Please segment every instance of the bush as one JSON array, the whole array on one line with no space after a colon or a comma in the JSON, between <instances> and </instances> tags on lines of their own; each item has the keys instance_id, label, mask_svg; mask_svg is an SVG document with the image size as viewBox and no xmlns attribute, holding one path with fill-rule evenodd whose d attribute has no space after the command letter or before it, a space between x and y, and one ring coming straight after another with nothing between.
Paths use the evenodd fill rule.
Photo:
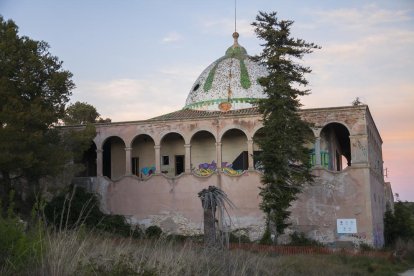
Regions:
<instances>
[{"instance_id":1,"label":"bush","mask_svg":"<svg viewBox=\"0 0 414 276\"><path fill-rule=\"evenodd\" d=\"M291 234L290 235L291 240L290 245L297 246L322 246L322 244L317 241L307 238L303 232L295 232Z\"/></svg>"},{"instance_id":2,"label":"bush","mask_svg":"<svg viewBox=\"0 0 414 276\"><path fill-rule=\"evenodd\" d=\"M153 225L151 226L150 226L145 230L145 234L147 238L158 238L160 237L162 233L162 229L159 226Z\"/></svg>"},{"instance_id":3,"label":"bush","mask_svg":"<svg viewBox=\"0 0 414 276\"><path fill-rule=\"evenodd\" d=\"M128 236L139 237L141 232L137 231L132 231L130 225L125 220L123 216L117 215L107 215L101 212L99 208L99 202L97 198L94 194L86 192L83 188L72 186L70 191L55 197L45 206L44 212L47 220L50 224L54 225L56 229L73 229L83 225L90 229L103 230L101 231L109 232L126 237Z\"/></svg>"},{"instance_id":4,"label":"bush","mask_svg":"<svg viewBox=\"0 0 414 276\"><path fill-rule=\"evenodd\" d=\"M242 234L231 232L229 238L230 243L249 243L251 242L248 236L244 234Z\"/></svg>"},{"instance_id":5,"label":"bush","mask_svg":"<svg viewBox=\"0 0 414 276\"><path fill-rule=\"evenodd\" d=\"M39 261L41 256L43 241L42 237L43 231L40 222L38 223L27 232L25 230L26 226L24 222L22 221L12 212L13 208L13 204L10 204L7 216L3 216L1 211L0 214L0 274L5 273L15 274L29 264ZM13 194L11 194L9 203L13 201Z\"/></svg>"},{"instance_id":6,"label":"bush","mask_svg":"<svg viewBox=\"0 0 414 276\"><path fill-rule=\"evenodd\" d=\"M269 227L266 227L265 232L264 232L262 237L260 241L259 240L259 244L269 245L273 244L273 241L271 237L271 233Z\"/></svg>"}]
</instances>

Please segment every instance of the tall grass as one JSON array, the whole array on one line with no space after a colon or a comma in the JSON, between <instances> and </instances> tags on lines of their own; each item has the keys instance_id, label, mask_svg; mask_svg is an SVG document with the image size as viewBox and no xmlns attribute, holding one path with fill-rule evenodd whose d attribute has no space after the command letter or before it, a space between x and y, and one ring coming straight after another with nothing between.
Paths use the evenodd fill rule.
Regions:
<instances>
[{"instance_id":1,"label":"tall grass","mask_svg":"<svg viewBox=\"0 0 414 276\"><path fill-rule=\"evenodd\" d=\"M83 216L84 211L91 214L84 205L79 208L79 218L70 218L75 213L73 208L77 203L71 201L75 198L71 195L68 202L64 199L61 204L72 210L65 211L64 207L58 223L48 227L41 218L31 227L25 229L16 216L11 213L6 217L0 217L0 275L143 275L147 276L158 275L232 275L236 276L255 275L395 275L397 271L402 271L410 266L414 266L414 260L408 262L405 258L413 256L414 247L412 243L400 244L400 257L393 261L369 257L338 255L294 255L284 256L272 251L265 253L244 251L239 249L230 250L222 250L203 246L190 240L183 242L168 239L168 237L162 236L158 239L140 239L129 237L121 237L115 233L101 232L107 228L90 229L87 216ZM119 226L119 223L110 222L105 225ZM119 232L125 232L122 223ZM91 221L102 222L93 217Z\"/></svg>"},{"instance_id":2,"label":"tall grass","mask_svg":"<svg viewBox=\"0 0 414 276\"><path fill-rule=\"evenodd\" d=\"M98 234L81 228L57 232L47 231L43 241L44 249L40 259L27 263L25 267L17 272L12 270L0 270L0 275L141 275L238 275L358 275L395 275L396 271L400 271L408 267L380 259L364 257L356 257L336 255L295 255L287 256L256 253L239 250L217 250L204 247L191 241L183 243L171 241L161 238L157 240L151 240L116 237L109 234Z\"/></svg>"}]
</instances>

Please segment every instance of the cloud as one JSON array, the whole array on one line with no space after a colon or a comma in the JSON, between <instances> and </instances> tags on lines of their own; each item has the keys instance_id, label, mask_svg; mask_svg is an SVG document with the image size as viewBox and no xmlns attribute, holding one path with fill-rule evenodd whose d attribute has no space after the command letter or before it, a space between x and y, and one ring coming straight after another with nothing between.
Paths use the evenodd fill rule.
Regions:
<instances>
[{"instance_id":1,"label":"cloud","mask_svg":"<svg viewBox=\"0 0 414 276\"><path fill-rule=\"evenodd\" d=\"M126 121L143 120L171 112L179 110L185 105L185 101L191 86L201 70L199 67L188 64L181 64L173 67L161 68L158 72L136 79L125 78L99 81L82 81L78 82L76 90L74 91L72 101L84 101L95 106L100 114L104 117L108 117L114 121Z\"/></svg>"},{"instance_id":2,"label":"cloud","mask_svg":"<svg viewBox=\"0 0 414 276\"><path fill-rule=\"evenodd\" d=\"M179 33L175 31L173 31L169 33L162 39L163 44L164 43L170 43L177 42L183 39L183 36Z\"/></svg>"},{"instance_id":3,"label":"cloud","mask_svg":"<svg viewBox=\"0 0 414 276\"><path fill-rule=\"evenodd\" d=\"M379 8L375 5L366 5L359 9L353 8L346 9L322 10L309 12L317 17L316 21L320 24L322 23L326 24L327 23L343 27L343 28L360 29L366 29L369 27L380 25L380 24L397 23L403 22L411 20L409 15L410 11L408 10L397 10L383 9Z\"/></svg>"}]
</instances>

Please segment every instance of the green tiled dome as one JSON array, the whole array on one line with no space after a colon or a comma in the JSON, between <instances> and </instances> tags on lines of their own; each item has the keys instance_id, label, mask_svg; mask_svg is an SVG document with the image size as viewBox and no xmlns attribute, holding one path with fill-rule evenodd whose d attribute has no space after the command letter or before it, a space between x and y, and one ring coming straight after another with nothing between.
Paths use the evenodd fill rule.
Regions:
<instances>
[{"instance_id":1,"label":"green tiled dome","mask_svg":"<svg viewBox=\"0 0 414 276\"><path fill-rule=\"evenodd\" d=\"M262 86L258 84L257 79L267 75L266 68L251 59L244 48L238 44L238 33L233 33L234 44L227 49L224 56L218 59L205 69L197 79L191 89L186 101L186 105L184 108L197 110L224 111L233 110L252 107L254 102L261 98L265 97Z\"/></svg>"}]
</instances>

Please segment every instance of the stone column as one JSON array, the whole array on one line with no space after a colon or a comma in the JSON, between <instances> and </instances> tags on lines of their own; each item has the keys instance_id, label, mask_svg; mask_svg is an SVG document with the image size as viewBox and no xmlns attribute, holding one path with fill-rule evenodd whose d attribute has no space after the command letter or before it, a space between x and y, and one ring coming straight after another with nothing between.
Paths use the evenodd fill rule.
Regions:
<instances>
[{"instance_id":1,"label":"stone column","mask_svg":"<svg viewBox=\"0 0 414 276\"><path fill-rule=\"evenodd\" d=\"M318 167L322 166L321 165L321 150L320 148L321 144L320 146L321 139L320 137L316 137L315 142L315 158L316 162L315 166Z\"/></svg>"},{"instance_id":2,"label":"stone column","mask_svg":"<svg viewBox=\"0 0 414 276\"><path fill-rule=\"evenodd\" d=\"M97 172L97 176L103 176L103 151L102 149L98 149L96 150L97 156L96 162Z\"/></svg>"},{"instance_id":3,"label":"stone column","mask_svg":"<svg viewBox=\"0 0 414 276\"><path fill-rule=\"evenodd\" d=\"M156 145L154 146L155 152L155 166L156 170L155 173L161 173L161 164L160 160L161 160L160 156L160 152L161 146L160 145Z\"/></svg>"},{"instance_id":4,"label":"stone column","mask_svg":"<svg viewBox=\"0 0 414 276\"><path fill-rule=\"evenodd\" d=\"M221 142L217 142L216 145L216 152L217 168L220 169L221 169L222 165L222 144Z\"/></svg>"},{"instance_id":5,"label":"stone column","mask_svg":"<svg viewBox=\"0 0 414 276\"><path fill-rule=\"evenodd\" d=\"M126 166L125 171L125 175L131 175L132 173L131 158L131 154L132 148L130 147L125 147L125 151L126 155L125 153L126 163L125 161Z\"/></svg>"},{"instance_id":6,"label":"stone column","mask_svg":"<svg viewBox=\"0 0 414 276\"><path fill-rule=\"evenodd\" d=\"M184 145L185 149L185 173L191 173L191 144L186 144Z\"/></svg>"},{"instance_id":7,"label":"stone column","mask_svg":"<svg viewBox=\"0 0 414 276\"><path fill-rule=\"evenodd\" d=\"M254 170L254 160L253 156L254 154L253 145L253 141L254 140L250 139L247 141L248 153L248 170Z\"/></svg>"}]
</instances>

